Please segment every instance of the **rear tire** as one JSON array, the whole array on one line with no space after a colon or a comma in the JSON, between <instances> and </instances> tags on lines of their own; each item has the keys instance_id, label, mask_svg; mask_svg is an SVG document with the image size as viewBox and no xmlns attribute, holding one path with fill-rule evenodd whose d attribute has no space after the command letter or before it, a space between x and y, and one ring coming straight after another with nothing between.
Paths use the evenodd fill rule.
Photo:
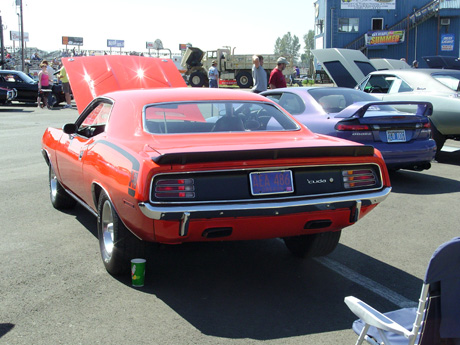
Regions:
<instances>
[{"instance_id":1,"label":"rear tire","mask_svg":"<svg viewBox=\"0 0 460 345\"><path fill-rule=\"evenodd\" d=\"M293 256L298 258L317 257L324 256L330 254L336 247L339 242L341 234L341 229L340 231L320 233L316 234L287 237L283 238L286 246Z\"/></svg>"},{"instance_id":2,"label":"rear tire","mask_svg":"<svg viewBox=\"0 0 460 345\"><path fill-rule=\"evenodd\" d=\"M129 272L130 268L130 260L134 258L143 258L145 253L145 243L134 236L125 226L119 217L109 198L105 192L101 192L98 204L98 221L97 223L98 235L102 260L107 271L114 276Z\"/></svg>"},{"instance_id":3,"label":"rear tire","mask_svg":"<svg viewBox=\"0 0 460 345\"><path fill-rule=\"evenodd\" d=\"M50 163L49 168L49 181L50 199L52 204L54 208L60 210L69 209L73 208L76 204L76 200L71 197L66 191L63 187L58 180L54 171Z\"/></svg>"}]
</instances>

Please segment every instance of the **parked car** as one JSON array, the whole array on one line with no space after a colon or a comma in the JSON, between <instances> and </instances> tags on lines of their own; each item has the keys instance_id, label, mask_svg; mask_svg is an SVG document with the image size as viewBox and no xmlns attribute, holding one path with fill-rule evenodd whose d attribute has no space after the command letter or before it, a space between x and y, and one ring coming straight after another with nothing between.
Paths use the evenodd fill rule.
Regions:
<instances>
[{"instance_id":1,"label":"parked car","mask_svg":"<svg viewBox=\"0 0 460 345\"><path fill-rule=\"evenodd\" d=\"M2 87L0 87L0 104L3 105L10 103L10 102L16 98L17 92L15 89L10 89Z\"/></svg>"},{"instance_id":2,"label":"parked car","mask_svg":"<svg viewBox=\"0 0 460 345\"><path fill-rule=\"evenodd\" d=\"M177 244L186 242L283 238L289 250L298 257L327 255L336 248L342 229L356 222L384 200L391 190L388 172L380 153L372 147L313 133L294 119L274 102L257 94L235 90L188 88L171 60L132 56L118 56L114 55L63 59L74 93L80 115L75 122L66 124L61 128L48 128L43 135L42 152L49 167L50 200L56 209L72 208L77 201L96 217L102 259L109 273L118 274L129 268L129 259L142 254L146 242ZM268 130L266 124L270 121L278 123L277 131Z\"/></svg>"},{"instance_id":3,"label":"parked car","mask_svg":"<svg viewBox=\"0 0 460 345\"><path fill-rule=\"evenodd\" d=\"M460 71L445 69L404 69L380 71L375 71L368 60L360 51L341 49L323 49L312 51L337 86L354 87L359 90L370 93L382 100L391 101L409 100L414 101L426 101L433 104L433 113L430 117L432 124L432 133L439 152L447 139L460 140Z\"/></svg>"},{"instance_id":4,"label":"parked car","mask_svg":"<svg viewBox=\"0 0 460 345\"><path fill-rule=\"evenodd\" d=\"M367 145L372 145L381 152L389 169L401 169L422 170L431 168L431 161L436 153L436 145L431 136L430 123L427 115L431 114L432 108L431 104L427 102L383 102L369 94L354 89L334 87L304 87L300 88L288 88L269 90L261 94L276 102L312 131L315 132L355 141ZM391 105L409 108L413 108L413 113L396 111Z\"/></svg>"},{"instance_id":5,"label":"parked car","mask_svg":"<svg viewBox=\"0 0 460 345\"><path fill-rule=\"evenodd\" d=\"M38 87L38 82L33 80L33 79L23 72L19 71L9 70L0 70L0 87L3 87L11 89L13 88L17 90L17 96L15 100L19 102L33 103L37 103ZM54 106L66 100L62 91L62 86L59 84L54 84L52 87L52 92L50 97L51 102Z\"/></svg>"}]
</instances>

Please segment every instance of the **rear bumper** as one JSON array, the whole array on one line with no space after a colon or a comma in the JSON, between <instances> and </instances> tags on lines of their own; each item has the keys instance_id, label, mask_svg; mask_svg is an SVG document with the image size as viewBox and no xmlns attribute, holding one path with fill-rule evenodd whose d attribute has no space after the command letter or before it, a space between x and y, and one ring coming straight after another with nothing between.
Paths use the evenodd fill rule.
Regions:
<instances>
[{"instance_id":1,"label":"rear bumper","mask_svg":"<svg viewBox=\"0 0 460 345\"><path fill-rule=\"evenodd\" d=\"M360 211L362 206L368 206L380 203L387 197L391 190L391 186L378 191L344 196L334 196L321 198L289 200L289 201L238 203L189 205L179 206L161 205L157 205L141 202L138 204L140 209L145 216L154 220L177 221L181 221L181 236L187 233L188 222L192 219L212 219L228 217L264 217L321 211L333 211L337 209L349 208L351 210L350 221L355 223L360 217Z\"/></svg>"}]
</instances>

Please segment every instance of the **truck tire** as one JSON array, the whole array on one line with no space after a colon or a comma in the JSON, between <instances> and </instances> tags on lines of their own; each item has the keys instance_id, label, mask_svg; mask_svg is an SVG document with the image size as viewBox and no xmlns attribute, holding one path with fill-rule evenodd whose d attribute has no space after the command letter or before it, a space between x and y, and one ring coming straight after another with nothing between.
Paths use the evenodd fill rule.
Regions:
<instances>
[{"instance_id":1,"label":"truck tire","mask_svg":"<svg viewBox=\"0 0 460 345\"><path fill-rule=\"evenodd\" d=\"M319 233L318 234L304 235L291 237L287 237L283 238L286 246L293 256L299 258L314 257L318 257L327 255L331 253L336 247L339 242L341 234L341 229L340 231Z\"/></svg>"},{"instance_id":2,"label":"truck tire","mask_svg":"<svg viewBox=\"0 0 460 345\"><path fill-rule=\"evenodd\" d=\"M236 79L237 83L240 88L251 88L253 85L253 79L251 73L250 73L246 71L241 71L236 77Z\"/></svg>"},{"instance_id":3,"label":"truck tire","mask_svg":"<svg viewBox=\"0 0 460 345\"><path fill-rule=\"evenodd\" d=\"M204 85L205 85L206 80L206 76L201 72L197 71L191 74L189 80L189 84L193 87L201 87Z\"/></svg>"}]
</instances>

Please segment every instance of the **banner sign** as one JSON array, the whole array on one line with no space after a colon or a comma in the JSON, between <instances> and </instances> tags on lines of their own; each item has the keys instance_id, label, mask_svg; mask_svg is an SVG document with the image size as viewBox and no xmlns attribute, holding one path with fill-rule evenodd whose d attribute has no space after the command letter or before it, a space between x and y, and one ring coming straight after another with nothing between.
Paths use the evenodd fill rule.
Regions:
<instances>
[{"instance_id":1,"label":"banner sign","mask_svg":"<svg viewBox=\"0 0 460 345\"><path fill-rule=\"evenodd\" d=\"M146 42L146 49L154 49L154 42Z\"/></svg>"},{"instance_id":2,"label":"banner sign","mask_svg":"<svg viewBox=\"0 0 460 345\"><path fill-rule=\"evenodd\" d=\"M366 33L365 37L367 46L388 45L398 44L404 42L405 38L405 30L401 30L397 31L370 31Z\"/></svg>"},{"instance_id":3,"label":"banner sign","mask_svg":"<svg viewBox=\"0 0 460 345\"><path fill-rule=\"evenodd\" d=\"M365 10L394 10L396 7L396 0L341 0L341 9Z\"/></svg>"},{"instance_id":4,"label":"banner sign","mask_svg":"<svg viewBox=\"0 0 460 345\"><path fill-rule=\"evenodd\" d=\"M181 51L185 51L189 45L187 44L179 44L179 50Z\"/></svg>"},{"instance_id":5,"label":"banner sign","mask_svg":"<svg viewBox=\"0 0 460 345\"><path fill-rule=\"evenodd\" d=\"M108 39L107 42L107 47L116 47L123 48L124 46L124 40L120 40Z\"/></svg>"},{"instance_id":6,"label":"banner sign","mask_svg":"<svg viewBox=\"0 0 460 345\"><path fill-rule=\"evenodd\" d=\"M10 40L15 41L21 41L21 36L19 31L10 31ZM24 40L25 42L29 42L29 34L28 32L24 32Z\"/></svg>"},{"instance_id":7,"label":"banner sign","mask_svg":"<svg viewBox=\"0 0 460 345\"><path fill-rule=\"evenodd\" d=\"M441 37L441 51L452 51L454 50L455 36L454 34L442 34Z\"/></svg>"},{"instance_id":8,"label":"banner sign","mask_svg":"<svg viewBox=\"0 0 460 345\"><path fill-rule=\"evenodd\" d=\"M76 37L62 36L62 44L65 45L83 46L83 38L81 37Z\"/></svg>"}]
</instances>

